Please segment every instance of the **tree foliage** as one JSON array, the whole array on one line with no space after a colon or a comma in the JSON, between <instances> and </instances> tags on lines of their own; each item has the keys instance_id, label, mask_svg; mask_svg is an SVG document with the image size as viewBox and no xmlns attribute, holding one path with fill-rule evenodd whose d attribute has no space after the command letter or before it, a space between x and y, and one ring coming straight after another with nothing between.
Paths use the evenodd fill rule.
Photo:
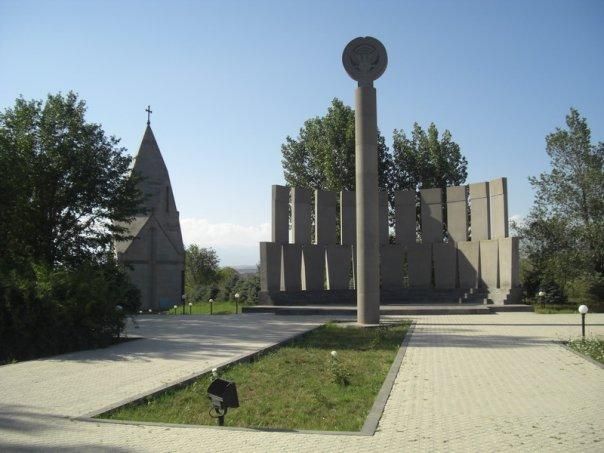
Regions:
<instances>
[{"instance_id":1,"label":"tree foliage","mask_svg":"<svg viewBox=\"0 0 604 453\"><path fill-rule=\"evenodd\" d=\"M185 266L186 270L186 274L185 282L187 286L192 287L209 284L217 281L219 270L219 260L216 251L211 248L202 248L192 243L186 250Z\"/></svg>"},{"instance_id":2,"label":"tree foliage","mask_svg":"<svg viewBox=\"0 0 604 453\"><path fill-rule=\"evenodd\" d=\"M130 221L139 208L141 198L135 187L137 180L129 176L130 159L118 145L119 139L106 136L100 125L85 122L85 103L71 92L66 95L49 95L46 102L19 98L13 107L0 114L0 208L0 254L18 260L26 256L38 262L53 266L60 264L78 264L88 259L101 256L109 250L113 240L125 238L125 230L121 223Z\"/></svg>"},{"instance_id":3,"label":"tree foliage","mask_svg":"<svg viewBox=\"0 0 604 453\"><path fill-rule=\"evenodd\" d=\"M523 239L523 251L532 265L532 280L537 280L543 285L554 282L565 290L576 279L590 279L598 286L604 271L604 143L592 144L591 133L586 120L572 107L566 118L566 129L558 128L546 137L546 151L551 161L551 170L529 179L536 192L534 205L522 225L515 225Z\"/></svg>"},{"instance_id":4,"label":"tree foliage","mask_svg":"<svg viewBox=\"0 0 604 453\"><path fill-rule=\"evenodd\" d=\"M85 122L86 104L73 93L48 95L45 102L18 98L13 106L0 114L0 360L21 359L85 348L107 345L123 330L125 313L136 311L141 297L113 258L111 251L113 241L126 238L126 231L120 224L130 221L139 208L142 196L136 189L137 179L130 176L131 158L125 155L116 138L106 136L100 125Z\"/></svg>"},{"instance_id":5,"label":"tree foliage","mask_svg":"<svg viewBox=\"0 0 604 453\"><path fill-rule=\"evenodd\" d=\"M290 186L294 186L336 191L345 190L354 190L355 184L355 127L354 110L338 99L334 99L325 116L312 118L305 122L296 139L287 136L286 141L281 147L283 157L282 162L286 183ZM390 182L389 172L391 167L391 157L383 136L378 131L378 156L379 186L384 189L388 189Z\"/></svg>"},{"instance_id":6,"label":"tree foliage","mask_svg":"<svg viewBox=\"0 0 604 453\"><path fill-rule=\"evenodd\" d=\"M450 131L445 130L440 139L438 130L433 122L425 132L418 124L414 123L413 129L409 138L403 130L393 130L393 158L392 185L395 190L401 190L405 189L418 190L422 188L440 188L444 189L448 186L460 185L466 182L467 174L467 161L461 153L459 145L453 141Z\"/></svg>"},{"instance_id":7,"label":"tree foliage","mask_svg":"<svg viewBox=\"0 0 604 453\"><path fill-rule=\"evenodd\" d=\"M335 191L355 189L355 128L354 109L344 105L339 99L334 99L325 116L312 118L305 122L296 140L288 136L282 147L282 162L285 180L288 185ZM467 176L467 161L460 152L460 148L452 139L451 133L446 130L440 138L436 126L432 123L426 132L416 123L409 139L402 130L395 130L393 134L393 153L387 146L384 136L378 133L378 165L379 187L388 191L392 202L394 190L439 187L463 184Z\"/></svg>"}]
</instances>

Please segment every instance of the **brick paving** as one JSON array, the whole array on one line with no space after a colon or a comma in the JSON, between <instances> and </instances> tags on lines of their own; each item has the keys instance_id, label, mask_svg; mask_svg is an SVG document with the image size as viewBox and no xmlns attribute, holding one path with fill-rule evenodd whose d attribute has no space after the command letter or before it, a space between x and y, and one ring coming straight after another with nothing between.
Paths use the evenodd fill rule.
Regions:
<instances>
[{"instance_id":1,"label":"brick paving","mask_svg":"<svg viewBox=\"0 0 604 453\"><path fill-rule=\"evenodd\" d=\"M531 313L499 313L486 315L414 316L417 325L375 436L332 435L156 425L81 421L71 419L117 403L262 348L314 327L325 319L317 317L250 315L202 317L141 317L138 329L130 328L130 332L145 338L100 350L81 352L0 367L0 451L56 450L61 451L210 451L214 452L255 451L353 451L553 451L604 452L604 369L553 343L580 334L579 315L539 315ZM604 336L604 314L589 314L587 334Z\"/></svg>"}]
</instances>

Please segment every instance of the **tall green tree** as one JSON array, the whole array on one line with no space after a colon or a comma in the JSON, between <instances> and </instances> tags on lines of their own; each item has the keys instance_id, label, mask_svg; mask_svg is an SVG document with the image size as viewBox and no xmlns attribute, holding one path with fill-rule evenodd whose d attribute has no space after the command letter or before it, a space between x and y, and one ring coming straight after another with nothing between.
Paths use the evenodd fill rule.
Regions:
<instances>
[{"instance_id":1,"label":"tall green tree","mask_svg":"<svg viewBox=\"0 0 604 453\"><path fill-rule=\"evenodd\" d=\"M522 225L515 225L523 239L523 251L533 267L531 279L546 283L552 281L565 289L572 280L583 277L596 278L604 273L604 143L592 143L590 129L585 118L572 107L566 118L566 129L558 128L546 137L546 151L551 161L551 170L529 179L536 192L534 205Z\"/></svg>"},{"instance_id":2,"label":"tall green tree","mask_svg":"<svg viewBox=\"0 0 604 453\"><path fill-rule=\"evenodd\" d=\"M285 180L288 185L335 191L346 190L354 190L355 184L355 127L354 110L338 99L334 99L325 116L312 118L305 122L296 139L287 136L286 141L282 146L282 162ZM390 189L390 184L392 163L390 153L383 136L378 133L378 164L379 186L384 189Z\"/></svg>"},{"instance_id":3,"label":"tall green tree","mask_svg":"<svg viewBox=\"0 0 604 453\"><path fill-rule=\"evenodd\" d=\"M214 283L219 279L219 260L216 251L211 248L203 248L193 244L186 249L185 266L185 281L187 286L191 288L198 286Z\"/></svg>"},{"instance_id":4,"label":"tall green tree","mask_svg":"<svg viewBox=\"0 0 604 453\"><path fill-rule=\"evenodd\" d=\"M459 145L453 141L450 131L445 130L440 138L438 130L433 122L425 132L418 124L414 123L413 129L409 138L403 130L393 130L393 158L392 185L395 190L409 189L416 190L423 188L444 188L465 183L467 176L467 161L461 153Z\"/></svg>"},{"instance_id":5,"label":"tall green tree","mask_svg":"<svg viewBox=\"0 0 604 453\"><path fill-rule=\"evenodd\" d=\"M282 147L282 162L286 183L291 186L297 186L337 191L342 190L355 190L355 127L354 110L338 99L334 99L325 116L310 119L305 122L296 140L288 136ZM451 134L447 129L439 138L439 132L433 123L426 132L416 123L409 139L402 130L395 130L393 134L393 152L390 151L383 136L378 133L378 165L379 187L388 191L392 202L394 190L405 189L414 189L463 184L467 177L467 162L458 145L452 140Z\"/></svg>"},{"instance_id":6,"label":"tall green tree","mask_svg":"<svg viewBox=\"0 0 604 453\"><path fill-rule=\"evenodd\" d=\"M108 252L114 240L124 239L126 234L123 223L131 220L139 208L142 196L136 189L136 179L130 176L131 157L127 156L116 137L107 137L99 124L85 122L86 105L75 93L49 95L45 102L18 98L15 105L0 114L0 218L0 255L15 262L27 257L51 267L69 264L76 265L90 259L98 259Z\"/></svg>"}]
</instances>

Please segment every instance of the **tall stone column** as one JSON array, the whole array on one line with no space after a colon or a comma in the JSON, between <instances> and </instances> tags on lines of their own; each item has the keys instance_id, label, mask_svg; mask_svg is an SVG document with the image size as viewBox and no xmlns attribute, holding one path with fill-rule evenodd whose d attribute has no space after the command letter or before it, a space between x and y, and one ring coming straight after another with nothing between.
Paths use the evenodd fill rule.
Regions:
<instances>
[{"instance_id":1,"label":"tall stone column","mask_svg":"<svg viewBox=\"0 0 604 453\"><path fill-rule=\"evenodd\" d=\"M372 83L383 74L387 65L387 55L384 46L373 37L360 37L351 41L344 50L342 58L345 70L354 80L358 81L358 87L355 92L355 142L356 230L357 273L356 277L357 301L357 322L364 325L371 324L378 324L380 320L379 253L379 216L377 141L377 126L376 91Z\"/></svg>"}]
</instances>

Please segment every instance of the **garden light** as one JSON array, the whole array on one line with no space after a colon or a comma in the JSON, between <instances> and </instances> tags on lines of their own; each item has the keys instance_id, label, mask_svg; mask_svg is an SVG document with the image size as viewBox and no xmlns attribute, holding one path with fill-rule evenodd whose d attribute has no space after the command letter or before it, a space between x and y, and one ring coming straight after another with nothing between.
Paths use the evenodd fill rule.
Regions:
<instances>
[{"instance_id":1,"label":"garden light","mask_svg":"<svg viewBox=\"0 0 604 453\"><path fill-rule=\"evenodd\" d=\"M214 314L213 313L213 304L214 300L211 298L209 299L210 307L210 315Z\"/></svg>"},{"instance_id":2,"label":"garden light","mask_svg":"<svg viewBox=\"0 0 604 453\"><path fill-rule=\"evenodd\" d=\"M234 298L235 296L236 308L236 314L238 314L238 303L240 296L240 294L239 293L235 293Z\"/></svg>"},{"instance_id":3,"label":"garden light","mask_svg":"<svg viewBox=\"0 0 604 453\"><path fill-rule=\"evenodd\" d=\"M337 351L333 350L332 352L331 350L331 354L332 358L336 359L337 357Z\"/></svg>"},{"instance_id":4,"label":"garden light","mask_svg":"<svg viewBox=\"0 0 604 453\"><path fill-rule=\"evenodd\" d=\"M189 305L190 316L192 313L192 307L193 305L190 301L188 305Z\"/></svg>"},{"instance_id":5,"label":"garden light","mask_svg":"<svg viewBox=\"0 0 604 453\"><path fill-rule=\"evenodd\" d=\"M239 407L238 395L235 382L217 378L208 386L207 395L213 405L209 412L210 416L218 419L218 426L224 426L224 418L227 412L228 408L235 408Z\"/></svg>"},{"instance_id":6,"label":"garden light","mask_svg":"<svg viewBox=\"0 0 604 453\"><path fill-rule=\"evenodd\" d=\"M580 305L582 306L579 306L578 310L581 315L582 319L582 336L584 339L585 335L585 317L588 312L589 308L585 305Z\"/></svg>"}]
</instances>

